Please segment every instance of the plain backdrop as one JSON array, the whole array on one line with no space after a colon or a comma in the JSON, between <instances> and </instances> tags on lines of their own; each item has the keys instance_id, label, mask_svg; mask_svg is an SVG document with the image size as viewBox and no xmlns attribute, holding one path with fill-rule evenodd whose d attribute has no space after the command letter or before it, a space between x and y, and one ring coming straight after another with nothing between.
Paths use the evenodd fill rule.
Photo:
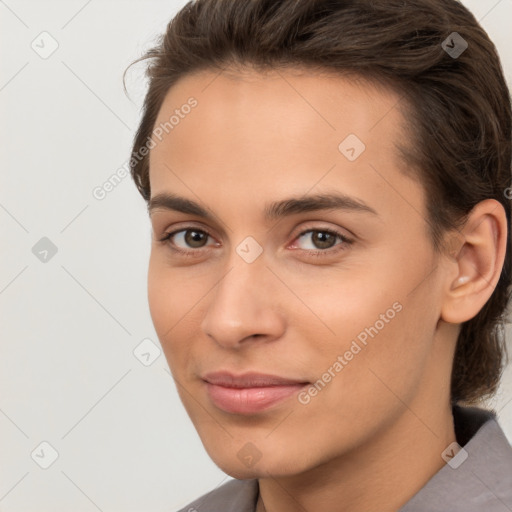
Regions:
<instances>
[{"instance_id":1,"label":"plain backdrop","mask_svg":"<svg viewBox=\"0 0 512 512\"><path fill-rule=\"evenodd\" d=\"M0 354L0 512L173 511L229 479L207 455L179 399L151 322L147 301L146 279L150 242L150 226L143 201L128 175L100 201L92 193L127 163L146 85L141 64L132 67L127 82L130 97L123 92L122 74L126 66L152 45L173 15L186 2L156 0L122 1L76 0L48 1L0 0L0 54L1 156L0 222L2 227L2 263L0 267L0 299L2 335ZM512 0L464 0L499 48L509 85L512 77ZM508 437L512 440L512 381L510 367L492 405Z\"/></svg>"}]
</instances>

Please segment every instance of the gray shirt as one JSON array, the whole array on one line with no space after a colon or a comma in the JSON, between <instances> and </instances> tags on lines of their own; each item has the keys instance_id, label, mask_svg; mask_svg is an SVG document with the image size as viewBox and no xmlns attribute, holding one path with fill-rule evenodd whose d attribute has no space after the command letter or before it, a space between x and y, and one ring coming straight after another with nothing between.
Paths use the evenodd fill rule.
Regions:
<instances>
[{"instance_id":1,"label":"gray shirt","mask_svg":"<svg viewBox=\"0 0 512 512\"><path fill-rule=\"evenodd\" d=\"M495 412L475 407L464 407L455 405L452 409L457 443L465 449L459 452L434 475L398 512L512 512L512 448L497 421ZM178 512L254 512L259 492L258 479L242 480L235 479L230 481L197 499Z\"/></svg>"}]
</instances>

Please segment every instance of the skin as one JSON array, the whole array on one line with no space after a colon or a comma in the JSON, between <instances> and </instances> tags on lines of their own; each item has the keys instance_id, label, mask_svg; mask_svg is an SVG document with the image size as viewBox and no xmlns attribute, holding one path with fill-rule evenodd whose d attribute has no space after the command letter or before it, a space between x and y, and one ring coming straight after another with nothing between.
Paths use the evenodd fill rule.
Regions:
<instances>
[{"instance_id":1,"label":"skin","mask_svg":"<svg viewBox=\"0 0 512 512\"><path fill-rule=\"evenodd\" d=\"M504 209L494 200L483 201L473 211L463 232L447 236L447 252L436 255L429 239L424 188L418 181L404 175L394 142L407 140L407 132L394 92L336 75L313 73L298 68L262 73L248 69L231 73L206 70L183 78L168 91L155 126L165 121L193 95L199 104L150 150L151 197L169 192L197 202L210 212L214 220L157 207L151 213L153 237L148 276L148 297L152 319L183 403L210 457L223 471L238 479L259 478L260 491L259 511L395 511L407 501L446 463L440 455L455 439L450 402L450 372L460 323L472 318L488 300L498 280L505 254L506 220ZM230 414L216 407L207 394L201 376L208 372L227 369L237 374L252 370L315 383L350 348L352 341L398 301L402 309L305 405L292 396L271 409L254 415ZM268 202L328 192L341 192L364 202L378 213L332 209L297 213L277 220L265 221L262 210ZM366 150L351 163L337 147L351 132L364 142ZM248 235L254 238L264 251L253 263L247 263L235 250ZM333 229L352 240L350 245L336 238L331 246L322 243L312 230ZM201 230L209 234L200 243L181 234L165 242L158 241L166 234L180 229ZM249 441L261 458L250 468L236 455ZM196 252L190 256L178 254L172 246Z\"/></svg>"}]
</instances>

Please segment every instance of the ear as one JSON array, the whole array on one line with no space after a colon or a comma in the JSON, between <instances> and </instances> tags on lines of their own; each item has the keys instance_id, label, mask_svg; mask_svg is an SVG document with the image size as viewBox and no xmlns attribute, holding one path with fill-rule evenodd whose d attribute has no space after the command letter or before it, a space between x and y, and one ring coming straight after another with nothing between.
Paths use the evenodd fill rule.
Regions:
<instances>
[{"instance_id":1,"label":"ear","mask_svg":"<svg viewBox=\"0 0 512 512\"><path fill-rule=\"evenodd\" d=\"M451 253L452 258L449 264L443 297L441 317L444 321L451 323L462 323L476 316L491 296L498 282L503 267L506 250L507 234L507 224L506 213L502 204L493 199L487 199L477 204L470 213L466 223L461 231L454 234L449 243L455 250Z\"/></svg>"}]
</instances>

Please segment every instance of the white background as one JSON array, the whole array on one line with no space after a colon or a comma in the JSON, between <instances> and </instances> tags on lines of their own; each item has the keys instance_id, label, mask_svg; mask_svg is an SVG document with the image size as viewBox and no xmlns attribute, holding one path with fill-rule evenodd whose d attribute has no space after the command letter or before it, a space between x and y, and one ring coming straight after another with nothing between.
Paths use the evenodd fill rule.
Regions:
<instances>
[{"instance_id":1,"label":"white background","mask_svg":"<svg viewBox=\"0 0 512 512\"><path fill-rule=\"evenodd\" d=\"M0 267L0 299L2 334L0 356L0 511L173 511L228 479L210 460L180 402L163 354L146 367L132 354L135 347L146 337L159 347L147 306L146 275L150 244L150 226L143 201L129 175L100 202L91 193L127 162L139 118L145 84L142 64L134 66L128 76L129 98L123 92L121 76L126 66L151 46L173 15L186 2L155 0L124 1L74 0L50 1L0 0L1 41L0 78L2 186L0 190L0 220L2 228L2 263ZM462 2L474 12L499 49L509 85L512 77L512 0L474 0ZM492 404L507 435L512 441L512 379L509 367L499 394ZM59 43L56 52L44 60L30 46L44 30ZM45 236L58 248L55 255L44 264L32 252L33 246ZM58 459L47 469L42 469L31 456L43 463L51 449L38 446L45 440L58 452Z\"/></svg>"}]
</instances>

